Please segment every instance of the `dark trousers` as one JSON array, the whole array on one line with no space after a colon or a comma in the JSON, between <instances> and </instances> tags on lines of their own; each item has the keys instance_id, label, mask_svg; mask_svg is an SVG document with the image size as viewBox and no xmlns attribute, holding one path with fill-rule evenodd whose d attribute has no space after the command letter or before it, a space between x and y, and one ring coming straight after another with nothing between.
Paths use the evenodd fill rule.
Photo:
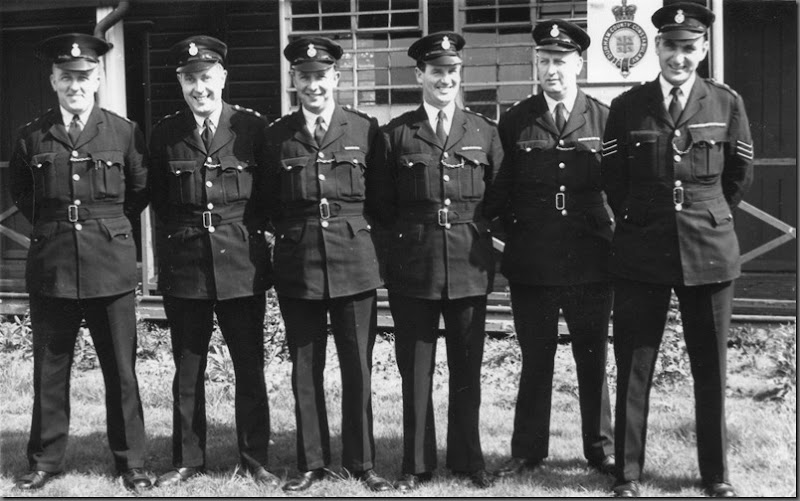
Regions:
<instances>
[{"instance_id":1,"label":"dark trousers","mask_svg":"<svg viewBox=\"0 0 800 501\"><path fill-rule=\"evenodd\" d=\"M30 469L57 473L62 470L68 436L70 416L70 374L75 344L81 321L85 319L90 331L105 383L105 398L108 439L117 471L144 466L145 440L143 412L135 370L137 340L134 295L133 291L121 295L89 299L66 299L30 294L30 310L33 335L34 365L34 400L30 438L27 449Z\"/></svg>"},{"instance_id":2,"label":"dark trousers","mask_svg":"<svg viewBox=\"0 0 800 501\"><path fill-rule=\"evenodd\" d=\"M674 286L619 280L615 284L614 329L614 348L618 374L615 429L616 437L616 459L619 481L639 480L644 465L649 399L655 365L664 330L672 288L678 297L683 326L683 334L687 349L694 383L697 441L701 477L707 481L728 481L728 474L726 454L727 438L725 419L726 363L727 340L731 314L733 291L733 282L695 286Z\"/></svg>"},{"instance_id":3,"label":"dark trousers","mask_svg":"<svg viewBox=\"0 0 800 501\"><path fill-rule=\"evenodd\" d=\"M236 383L235 392L235 416L238 447L242 463L247 466L255 467L267 464L270 429L269 410L264 374L264 339L265 294L219 301L203 299L188 299L164 296L164 307L170 328L174 362L176 370L173 385L173 463L175 467L203 467L206 462L205 374L209 344L213 331L213 316L215 312L233 364Z\"/></svg>"},{"instance_id":4,"label":"dark trousers","mask_svg":"<svg viewBox=\"0 0 800 501\"><path fill-rule=\"evenodd\" d=\"M325 400L323 375L326 361L327 333L327 313L330 312L331 328L337 351L341 373L343 466L354 473L374 468L375 448L373 434L373 420L371 396L371 379L372 357L377 325L377 297L375 289L358 295L320 300L310 300L279 296L280 306L286 328L287 340L293 365L291 378L295 402L298 468L301 472L329 466L331 459L330 438Z\"/></svg>"},{"instance_id":5,"label":"dark trousers","mask_svg":"<svg viewBox=\"0 0 800 501\"><path fill-rule=\"evenodd\" d=\"M456 299L431 300L409 297L390 293L389 300L395 327L396 358L402 379L404 447L402 472L415 474L434 471L437 461L434 411L432 397L432 388L440 314L444 318L449 376L449 390L446 463L448 468L457 472L471 472L486 468L480 443L479 416L481 398L480 378L485 336L486 295Z\"/></svg>"},{"instance_id":6,"label":"dark trousers","mask_svg":"<svg viewBox=\"0 0 800 501\"><path fill-rule=\"evenodd\" d=\"M554 360L557 349L559 309L563 310L571 338L571 345L577 373L584 456L591 462L598 462L614 452L613 430L606 374L608 327L612 298L610 283L597 283L562 286L534 286L511 282L512 308L517 336L522 354L522 366L512 439L512 456L537 461L548 456Z\"/></svg>"}]
</instances>

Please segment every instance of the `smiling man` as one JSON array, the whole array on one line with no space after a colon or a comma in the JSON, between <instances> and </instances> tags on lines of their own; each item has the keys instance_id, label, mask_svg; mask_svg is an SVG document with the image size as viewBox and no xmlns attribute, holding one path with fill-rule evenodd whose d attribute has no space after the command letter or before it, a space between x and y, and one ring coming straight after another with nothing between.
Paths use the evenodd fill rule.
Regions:
<instances>
[{"instance_id":1,"label":"smiling man","mask_svg":"<svg viewBox=\"0 0 800 501\"><path fill-rule=\"evenodd\" d=\"M542 21L531 31L536 44L536 60L541 92L512 106L500 119L499 129L505 152L503 163L486 199L486 215L510 221L501 270L509 280L516 333L522 353L522 365L511 446L512 457L495 473L502 478L539 466L548 455L554 360L558 345L559 313L562 309L572 339L571 346L576 365L582 426L583 453L590 466L607 474L613 470L613 432L606 372L608 326L611 303L611 288L607 274L607 260L613 225L600 185L600 144L609 108L578 89L577 80L584 65L581 53L587 49L591 39L581 27L562 19Z\"/></svg>"},{"instance_id":2,"label":"smiling man","mask_svg":"<svg viewBox=\"0 0 800 501\"><path fill-rule=\"evenodd\" d=\"M448 365L450 370L446 465L457 475L469 478L476 487L489 488L494 481L486 469L480 442L479 418L480 404L480 378L484 344L487 294L491 291L494 273L494 259L488 223L480 212L483 195L504 155L494 122L455 105L461 89L463 36L452 32L438 32L419 39L408 48L408 56L416 61L415 74L422 91L422 106L391 121L384 128L387 144L387 164L389 171L382 201L387 207L381 212L388 215L387 285L394 324L397 361L402 378L404 447L401 479L396 482L396 489L409 491L430 480L438 462L432 392L440 315L444 318Z\"/></svg>"},{"instance_id":3,"label":"smiling man","mask_svg":"<svg viewBox=\"0 0 800 501\"><path fill-rule=\"evenodd\" d=\"M662 72L656 80L634 88L613 100L603 143L602 175L607 197L618 223L612 243L610 270L614 277L614 346L618 375L615 430L617 471L616 496L639 496L639 479L644 465L650 388L672 293L677 294L694 382L699 470L706 494L720 498L736 495L729 479L726 455L727 439L725 419L726 353L733 294L733 280L740 275L739 250L732 214L752 180L753 147L749 123L741 97L728 86L697 76L698 65L706 58L709 48L708 31L716 16L701 2L670 2L651 16L659 32L655 46Z\"/></svg>"},{"instance_id":4,"label":"smiling man","mask_svg":"<svg viewBox=\"0 0 800 501\"><path fill-rule=\"evenodd\" d=\"M328 314L341 368L342 427L342 467L373 491L388 491L392 485L375 472L371 384L372 353L377 329L377 287L382 286L370 220L375 214L378 197L375 187L381 175L383 144L377 120L347 106L337 105L334 94L341 75L335 66L344 53L340 45L324 37L299 38L288 44L283 53L291 65L292 82L300 104L299 109L271 124L268 135L270 201L277 228L274 257L275 284L286 329L286 335L293 366L292 379L297 427L297 456L299 475L284 484L285 492L304 491L328 476L331 451L323 378L328 336Z\"/></svg>"},{"instance_id":5,"label":"smiling man","mask_svg":"<svg viewBox=\"0 0 800 501\"><path fill-rule=\"evenodd\" d=\"M221 95L228 79L224 64L228 46L211 36L192 36L175 44L169 51L187 108L163 118L153 131L151 141L151 190L153 207L166 236L157 240L159 285L170 330L175 369L173 385L173 469L158 477L157 486L176 485L202 473L206 465L206 423L204 386L208 347L214 326L214 313L231 355L236 379L235 402L236 430L241 470L259 484L278 487L278 478L266 469L270 431L269 411L264 375L263 327L266 303L265 292L270 286L268 245L266 240L264 132L268 123L255 111L226 103Z\"/></svg>"}]
</instances>

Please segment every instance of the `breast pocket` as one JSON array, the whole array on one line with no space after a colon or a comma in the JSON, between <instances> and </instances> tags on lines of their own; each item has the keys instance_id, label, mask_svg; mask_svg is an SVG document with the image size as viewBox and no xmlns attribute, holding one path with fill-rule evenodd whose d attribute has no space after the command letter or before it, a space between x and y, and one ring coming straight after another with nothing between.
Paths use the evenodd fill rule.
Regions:
<instances>
[{"instance_id":1,"label":"breast pocket","mask_svg":"<svg viewBox=\"0 0 800 501\"><path fill-rule=\"evenodd\" d=\"M308 174L307 164L309 160L309 156L296 157L280 159L283 171L281 177L281 195L284 201L291 201L304 200L308 195L305 180Z\"/></svg>"},{"instance_id":2,"label":"breast pocket","mask_svg":"<svg viewBox=\"0 0 800 501\"><path fill-rule=\"evenodd\" d=\"M526 180L538 183L547 182L550 177L541 160L543 152L554 148L556 142L551 139L531 139L533 140L518 141L515 148L514 165L521 181ZM550 181L556 183L555 178Z\"/></svg>"},{"instance_id":3,"label":"breast pocket","mask_svg":"<svg viewBox=\"0 0 800 501\"><path fill-rule=\"evenodd\" d=\"M432 161L432 155L425 153L412 153L400 156L398 163L397 181L398 197L399 201L417 201L429 199L428 173L427 172Z\"/></svg>"},{"instance_id":4,"label":"breast pocket","mask_svg":"<svg viewBox=\"0 0 800 501\"><path fill-rule=\"evenodd\" d=\"M42 192L45 198L56 198L59 196L58 181L55 159L56 153L43 153L32 156L32 167L36 186L41 186Z\"/></svg>"},{"instance_id":5,"label":"breast pocket","mask_svg":"<svg viewBox=\"0 0 800 501\"><path fill-rule=\"evenodd\" d=\"M92 196L94 200L100 200L108 198L116 198L120 196L124 193L124 156L122 152L118 151L105 151L92 154L93 164L91 171L91 176Z\"/></svg>"},{"instance_id":6,"label":"breast pocket","mask_svg":"<svg viewBox=\"0 0 800 501\"><path fill-rule=\"evenodd\" d=\"M659 148L660 134L656 131L631 131L629 135L628 144L628 157L631 168L630 173L631 178L637 179L651 179L660 177L659 166L664 163L659 157Z\"/></svg>"},{"instance_id":7,"label":"breast pocket","mask_svg":"<svg viewBox=\"0 0 800 501\"><path fill-rule=\"evenodd\" d=\"M366 167L364 151L352 151L346 151L334 152L333 173L335 177L338 196L344 200L364 200L365 186L364 175Z\"/></svg>"},{"instance_id":8,"label":"breast pocket","mask_svg":"<svg viewBox=\"0 0 800 501\"><path fill-rule=\"evenodd\" d=\"M575 147L577 174L576 179L574 179L574 186L579 187L587 185L594 186L599 184L601 180L600 171L600 162L601 158L600 149L600 138L583 139L579 138L575 143Z\"/></svg>"},{"instance_id":9,"label":"breast pocket","mask_svg":"<svg viewBox=\"0 0 800 501\"><path fill-rule=\"evenodd\" d=\"M459 161L456 170L458 174L460 194L463 199L479 199L483 197L485 187L484 174L489 165L488 157L485 151L479 150L463 150L455 152L456 157Z\"/></svg>"},{"instance_id":10,"label":"breast pocket","mask_svg":"<svg viewBox=\"0 0 800 501\"><path fill-rule=\"evenodd\" d=\"M199 185L201 181L197 160L173 160L169 162L170 173L168 185L170 201L177 204L197 204L201 203Z\"/></svg>"},{"instance_id":11,"label":"breast pocket","mask_svg":"<svg viewBox=\"0 0 800 501\"><path fill-rule=\"evenodd\" d=\"M235 156L225 156L220 158L220 173L223 190L223 195L225 203L230 203L242 200L246 200L250 198L253 185L253 175L256 167L254 159L241 159Z\"/></svg>"},{"instance_id":12,"label":"breast pocket","mask_svg":"<svg viewBox=\"0 0 800 501\"><path fill-rule=\"evenodd\" d=\"M697 180L709 180L721 175L724 164L724 154L726 145L728 141L728 135L727 126L699 127L694 127L690 125L689 130L692 147L690 156L693 175Z\"/></svg>"}]
</instances>

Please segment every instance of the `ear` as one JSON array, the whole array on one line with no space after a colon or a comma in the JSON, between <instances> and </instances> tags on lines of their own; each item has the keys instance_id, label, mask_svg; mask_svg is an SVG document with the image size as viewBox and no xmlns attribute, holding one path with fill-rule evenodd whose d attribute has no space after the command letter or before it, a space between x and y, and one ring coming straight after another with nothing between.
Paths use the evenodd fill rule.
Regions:
<instances>
[{"instance_id":1,"label":"ear","mask_svg":"<svg viewBox=\"0 0 800 501\"><path fill-rule=\"evenodd\" d=\"M417 67L414 68L416 80L418 84L422 84L423 82L423 78L424 72Z\"/></svg>"},{"instance_id":2,"label":"ear","mask_svg":"<svg viewBox=\"0 0 800 501\"><path fill-rule=\"evenodd\" d=\"M50 80L51 86L53 91L57 91L56 82L56 77L54 71L50 73Z\"/></svg>"},{"instance_id":3,"label":"ear","mask_svg":"<svg viewBox=\"0 0 800 501\"><path fill-rule=\"evenodd\" d=\"M337 70L334 70L332 75L332 79L337 86L341 76L341 72Z\"/></svg>"},{"instance_id":4,"label":"ear","mask_svg":"<svg viewBox=\"0 0 800 501\"><path fill-rule=\"evenodd\" d=\"M228 74L227 70L223 68L221 71L221 76L222 84L221 88L225 88L225 86L227 79L227 74Z\"/></svg>"}]
</instances>

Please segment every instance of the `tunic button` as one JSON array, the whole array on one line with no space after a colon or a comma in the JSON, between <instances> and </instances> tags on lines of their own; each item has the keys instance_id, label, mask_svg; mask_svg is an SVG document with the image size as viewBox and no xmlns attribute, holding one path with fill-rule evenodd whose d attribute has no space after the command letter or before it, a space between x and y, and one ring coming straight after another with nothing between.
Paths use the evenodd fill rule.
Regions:
<instances>
[{"instance_id":1,"label":"tunic button","mask_svg":"<svg viewBox=\"0 0 800 501\"><path fill-rule=\"evenodd\" d=\"M681 156L677 154L673 157L675 162L680 162L681 160Z\"/></svg>"},{"instance_id":2,"label":"tunic button","mask_svg":"<svg viewBox=\"0 0 800 501\"><path fill-rule=\"evenodd\" d=\"M324 181L326 178L324 174L319 174L318 177L319 180Z\"/></svg>"},{"instance_id":3,"label":"tunic button","mask_svg":"<svg viewBox=\"0 0 800 501\"><path fill-rule=\"evenodd\" d=\"M80 176L77 174L73 174L72 178L74 181L78 181L80 180Z\"/></svg>"},{"instance_id":4,"label":"tunic button","mask_svg":"<svg viewBox=\"0 0 800 501\"><path fill-rule=\"evenodd\" d=\"M81 200L76 200L72 203L77 206L81 205Z\"/></svg>"},{"instance_id":5,"label":"tunic button","mask_svg":"<svg viewBox=\"0 0 800 501\"><path fill-rule=\"evenodd\" d=\"M444 200L444 204L447 206L451 205L451 200L448 198Z\"/></svg>"},{"instance_id":6,"label":"tunic button","mask_svg":"<svg viewBox=\"0 0 800 501\"><path fill-rule=\"evenodd\" d=\"M210 210L212 210L214 207L213 203L208 203L207 205L207 209Z\"/></svg>"},{"instance_id":7,"label":"tunic button","mask_svg":"<svg viewBox=\"0 0 800 501\"><path fill-rule=\"evenodd\" d=\"M80 223L76 223L74 226L74 228L78 231L82 230L82 225Z\"/></svg>"},{"instance_id":8,"label":"tunic button","mask_svg":"<svg viewBox=\"0 0 800 501\"><path fill-rule=\"evenodd\" d=\"M78 156L78 152L73 150L71 153L71 156L76 157Z\"/></svg>"},{"instance_id":9,"label":"tunic button","mask_svg":"<svg viewBox=\"0 0 800 501\"><path fill-rule=\"evenodd\" d=\"M449 175L443 175L443 181L448 182L450 179Z\"/></svg>"},{"instance_id":10,"label":"tunic button","mask_svg":"<svg viewBox=\"0 0 800 501\"><path fill-rule=\"evenodd\" d=\"M450 229L451 227L451 223L446 223L445 226L446 229Z\"/></svg>"},{"instance_id":11,"label":"tunic button","mask_svg":"<svg viewBox=\"0 0 800 501\"><path fill-rule=\"evenodd\" d=\"M565 192L566 188L564 185L561 185L559 189L561 193L562 192Z\"/></svg>"},{"instance_id":12,"label":"tunic button","mask_svg":"<svg viewBox=\"0 0 800 501\"><path fill-rule=\"evenodd\" d=\"M210 157L207 157L206 161L209 163L210 163L214 160Z\"/></svg>"},{"instance_id":13,"label":"tunic button","mask_svg":"<svg viewBox=\"0 0 800 501\"><path fill-rule=\"evenodd\" d=\"M367 227L368 230L371 230L371 225L368 224Z\"/></svg>"},{"instance_id":14,"label":"tunic button","mask_svg":"<svg viewBox=\"0 0 800 501\"><path fill-rule=\"evenodd\" d=\"M288 166L287 165L286 170L292 170L292 166Z\"/></svg>"},{"instance_id":15,"label":"tunic button","mask_svg":"<svg viewBox=\"0 0 800 501\"><path fill-rule=\"evenodd\" d=\"M178 168L175 172L175 174L180 174L181 172L180 168L179 170Z\"/></svg>"},{"instance_id":16,"label":"tunic button","mask_svg":"<svg viewBox=\"0 0 800 501\"><path fill-rule=\"evenodd\" d=\"M564 169L565 168L565 164L564 162L560 162L558 165L558 166L560 169Z\"/></svg>"},{"instance_id":17,"label":"tunic button","mask_svg":"<svg viewBox=\"0 0 800 501\"><path fill-rule=\"evenodd\" d=\"M526 146L525 151L528 152L532 151L532 148L531 147L527 147Z\"/></svg>"},{"instance_id":18,"label":"tunic button","mask_svg":"<svg viewBox=\"0 0 800 501\"><path fill-rule=\"evenodd\" d=\"M324 156L325 156L323 152L320 151L318 154L319 159L320 158L324 158Z\"/></svg>"},{"instance_id":19,"label":"tunic button","mask_svg":"<svg viewBox=\"0 0 800 501\"><path fill-rule=\"evenodd\" d=\"M675 132L675 136L678 137L682 136L681 135L681 131L680 130L676 130Z\"/></svg>"},{"instance_id":20,"label":"tunic button","mask_svg":"<svg viewBox=\"0 0 800 501\"><path fill-rule=\"evenodd\" d=\"M242 171L243 169L244 168L240 165L238 165L237 168L237 170Z\"/></svg>"},{"instance_id":21,"label":"tunic button","mask_svg":"<svg viewBox=\"0 0 800 501\"><path fill-rule=\"evenodd\" d=\"M321 225L323 228L327 228L329 226L329 222L327 221L322 221Z\"/></svg>"},{"instance_id":22,"label":"tunic button","mask_svg":"<svg viewBox=\"0 0 800 501\"><path fill-rule=\"evenodd\" d=\"M568 213L566 209L565 209L561 211L562 216L566 216Z\"/></svg>"},{"instance_id":23,"label":"tunic button","mask_svg":"<svg viewBox=\"0 0 800 501\"><path fill-rule=\"evenodd\" d=\"M449 156L448 152L444 152L443 156L444 158L448 158Z\"/></svg>"},{"instance_id":24,"label":"tunic button","mask_svg":"<svg viewBox=\"0 0 800 501\"><path fill-rule=\"evenodd\" d=\"M683 207L682 208L682 203L681 205L680 203L675 205L675 210L677 211L681 211Z\"/></svg>"},{"instance_id":25,"label":"tunic button","mask_svg":"<svg viewBox=\"0 0 800 501\"><path fill-rule=\"evenodd\" d=\"M559 145L563 146L565 143L563 139L561 140L559 140Z\"/></svg>"},{"instance_id":26,"label":"tunic button","mask_svg":"<svg viewBox=\"0 0 800 501\"><path fill-rule=\"evenodd\" d=\"M683 183L679 180L676 180L674 183L674 184L676 187L680 187L682 184Z\"/></svg>"},{"instance_id":27,"label":"tunic button","mask_svg":"<svg viewBox=\"0 0 800 501\"><path fill-rule=\"evenodd\" d=\"M408 164L409 167L411 167L415 164L411 161L409 161Z\"/></svg>"},{"instance_id":28,"label":"tunic button","mask_svg":"<svg viewBox=\"0 0 800 501\"><path fill-rule=\"evenodd\" d=\"M205 183L208 188L209 186L209 188L213 186L213 183L210 181L208 181Z\"/></svg>"},{"instance_id":29,"label":"tunic button","mask_svg":"<svg viewBox=\"0 0 800 501\"><path fill-rule=\"evenodd\" d=\"M106 164L108 166L112 166L112 162L111 161L107 161Z\"/></svg>"},{"instance_id":30,"label":"tunic button","mask_svg":"<svg viewBox=\"0 0 800 501\"><path fill-rule=\"evenodd\" d=\"M712 146L715 145L716 142L713 138L712 140L711 138L710 143Z\"/></svg>"},{"instance_id":31,"label":"tunic button","mask_svg":"<svg viewBox=\"0 0 800 501\"><path fill-rule=\"evenodd\" d=\"M208 232L210 233L214 233L215 231L215 227L213 226L209 226L208 228Z\"/></svg>"}]
</instances>

